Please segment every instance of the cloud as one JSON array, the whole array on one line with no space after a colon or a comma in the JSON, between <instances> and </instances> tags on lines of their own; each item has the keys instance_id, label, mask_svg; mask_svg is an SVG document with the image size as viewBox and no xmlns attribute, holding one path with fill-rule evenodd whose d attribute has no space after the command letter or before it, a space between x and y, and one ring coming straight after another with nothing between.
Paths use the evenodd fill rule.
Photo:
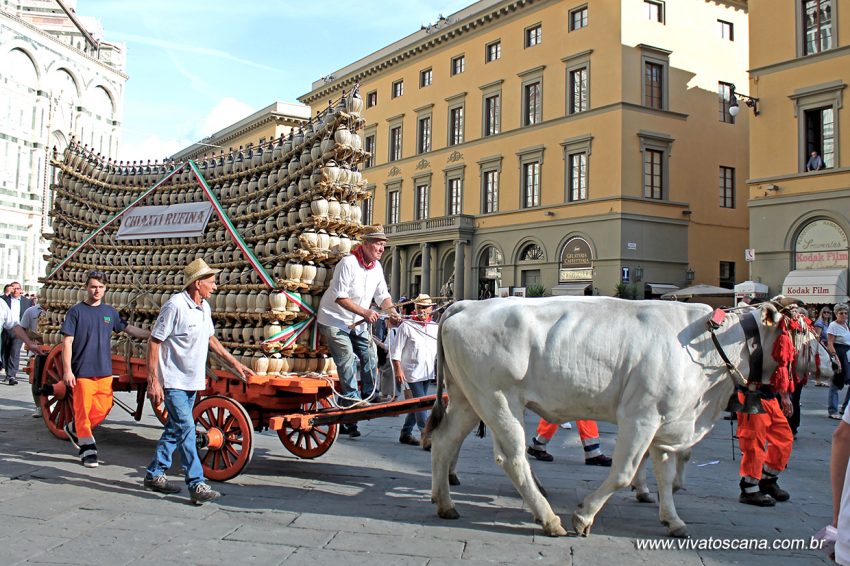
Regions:
<instances>
[{"instance_id":1,"label":"cloud","mask_svg":"<svg viewBox=\"0 0 850 566\"><path fill-rule=\"evenodd\" d=\"M198 125L172 137L156 135L146 135L134 130L123 129L117 159L127 161L134 161L161 160L236 122L245 118L256 111L252 106L233 97L224 97L217 102L204 117L194 122ZM212 152L217 152L219 148L210 148Z\"/></svg>"},{"instance_id":2,"label":"cloud","mask_svg":"<svg viewBox=\"0 0 850 566\"><path fill-rule=\"evenodd\" d=\"M168 51L175 51L212 57L235 62L239 64L273 72L280 72L281 70L246 59L238 57L224 51L207 47L192 45L153 37L121 32L117 32L110 34L112 38L130 43L137 43L162 48Z\"/></svg>"},{"instance_id":3,"label":"cloud","mask_svg":"<svg viewBox=\"0 0 850 566\"><path fill-rule=\"evenodd\" d=\"M224 97L214 106L202 121L198 133L200 137L206 137L252 114L257 110L248 104L236 99L232 97Z\"/></svg>"}]
</instances>

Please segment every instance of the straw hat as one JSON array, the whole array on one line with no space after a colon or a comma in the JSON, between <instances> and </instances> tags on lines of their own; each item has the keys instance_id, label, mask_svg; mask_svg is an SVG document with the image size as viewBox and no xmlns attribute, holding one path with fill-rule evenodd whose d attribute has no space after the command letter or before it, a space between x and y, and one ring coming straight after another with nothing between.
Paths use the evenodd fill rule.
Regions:
<instances>
[{"instance_id":1,"label":"straw hat","mask_svg":"<svg viewBox=\"0 0 850 566\"><path fill-rule=\"evenodd\" d=\"M370 225L362 227L362 232L360 236L362 240L382 240L386 241L388 239L385 233L382 225Z\"/></svg>"},{"instance_id":2,"label":"straw hat","mask_svg":"<svg viewBox=\"0 0 850 566\"><path fill-rule=\"evenodd\" d=\"M424 293L417 295L413 301L414 304L418 306L433 306L434 303L429 295Z\"/></svg>"},{"instance_id":3,"label":"straw hat","mask_svg":"<svg viewBox=\"0 0 850 566\"><path fill-rule=\"evenodd\" d=\"M193 261L183 269L184 277L184 289L197 280L219 273L222 270L210 268L206 262L203 259L199 258Z\"/></svg>"}]
</instances>

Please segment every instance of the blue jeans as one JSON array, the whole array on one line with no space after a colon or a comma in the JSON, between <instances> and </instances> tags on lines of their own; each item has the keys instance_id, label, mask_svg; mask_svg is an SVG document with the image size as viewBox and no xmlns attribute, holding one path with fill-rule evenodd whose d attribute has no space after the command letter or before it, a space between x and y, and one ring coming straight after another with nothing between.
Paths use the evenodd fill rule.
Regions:
<instances>
[{"instance_id":1,"label":"blue jeans","mask_svg":"<svg viewBox=\"0 0 850 566\"><path fill-rule=\"evenodd\" d=\"M371 396L375 388L377 369L377 355L369 331L358 334L353 331L347 332L338 328L319 324L320 333L325 337L330 353L337 367L341 395L355 400L362 398L357 384L358 368L360 373L361 383L361 388L365 396ZM339 398L337 403L341 407L346 407L357 401Z\"/></svg>"},{"instance_id":2,"label":"blue jeans","mask_svg":"<svg viewBox=\"0 0 850 566\"><path fill-rule=\"evenodd\" d=\"M197 392L169 388L164 390L164 398L165 406L168 412L168 418L160 439L157 444L154 459L146 469L148 479L164 475L171 466L173 453L175 449L179 450L186 483L190 489L196 485L204 482L203 470L200 458L197 452L195 423L192 412Z\"/></svg>"},{"instance_id":3,"label":"blue jeans","mask_svg":"<svg viewBox=\"0 0 850 566\"><path fill-rule=\"evenodd\" d=\"M414 422L421 432L425 427L427 419L430 411L424 410L417 412L407 414L401 431L401 436L412 434ZM411 392L414 399L428 395L430 380L408 383Z\"/></svg>"},{"instance_id":4,"label":"blue jeans","mask_svg":"<svg viewBox=\"0 0 850 566\"><path fill-rule=\"evenodd\" d=\"M848 387L844 400L844 406L848 405L848 400L850 400L850 383L847 382L850 377L850 368L848 368L847 353L850 348L841 344L834 344L835 349L837 356L841 362L842 369L841 370L844 380L844 386ZM839 407L838 405L840 389L833 384L830 384L828 399L828 414L835 414L839 413Z\"/></svg>"}]
</instances>

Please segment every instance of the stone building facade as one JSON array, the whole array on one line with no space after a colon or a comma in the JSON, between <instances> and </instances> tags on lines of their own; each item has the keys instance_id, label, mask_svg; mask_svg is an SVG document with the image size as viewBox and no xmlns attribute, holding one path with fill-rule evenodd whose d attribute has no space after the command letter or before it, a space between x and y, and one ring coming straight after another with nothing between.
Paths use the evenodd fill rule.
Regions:
<instances>
[{"instance_id":1,"label":"stone building facade","mask_svg":"<svg viewBox=\"0 0 850 566\"><path fill-rule=\"evenodd\" d=\"M0 196L0 281L20 280L27 291L35 291L45 266L43 256L47 250L47 242L41 234L50 230L49 212L52 202L50 191L49 164L53 147L64 148L72 136L104 155L115 155L118 147L124 88L127 76L124 72L124 51L122 46L101 41L102 31L94 21L77 15L75 1L5 0L0 3Z\"/></svg>"},{"instance_id":2,"label":"stone building facade","mask_svg":"<svg viewBox=\"0 0 850 566\"><path fill-rule=\"evenodd\" d=\"M747 139L751 115L729 116L732 84L746 85L748 53L747 4L741 1L481 0L318 80L299 100L317 111L357 83L365 102L363 144L374 156L363 174L373 185L373 199L367 203L363 218L386 225L391 245L384 262L394 296L440 292L451 279L456 298L476 298L543 288L547 294L614 294L621 283L631 284L638 296L653 297L692 282L731 286L742 277L747 236L746 181L748 174Z\"/></svg>"}]
</instances>

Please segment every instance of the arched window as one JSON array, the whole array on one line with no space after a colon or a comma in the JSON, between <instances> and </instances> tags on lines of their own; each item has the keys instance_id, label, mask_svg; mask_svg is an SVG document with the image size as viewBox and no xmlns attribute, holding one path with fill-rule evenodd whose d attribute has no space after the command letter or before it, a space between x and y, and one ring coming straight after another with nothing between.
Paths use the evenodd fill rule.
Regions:
<instances>
[{"instance_id":1,"label":"arched window","mask_svg":"<svg viewBox=\"0 0 850 566\"><path fill-rule=\"evenodd\" d=\"M96 87L91 95L90 104L90 111L95 115L105 120L111 120L114 113L114 107L112 99L104 88L100 87Z\"/></svg>"},{"instance_id":2,"label":"arched window","mask_svg":"<svg viewBox=\"0 0 850 566\"><path fill-rule=\"evenodd\" d=\"M532 243L525 246L522 250L519 256L519 261L540 261L544 260L545 255L543 250L539 245Z\"/></svg>"}]
</instances>

